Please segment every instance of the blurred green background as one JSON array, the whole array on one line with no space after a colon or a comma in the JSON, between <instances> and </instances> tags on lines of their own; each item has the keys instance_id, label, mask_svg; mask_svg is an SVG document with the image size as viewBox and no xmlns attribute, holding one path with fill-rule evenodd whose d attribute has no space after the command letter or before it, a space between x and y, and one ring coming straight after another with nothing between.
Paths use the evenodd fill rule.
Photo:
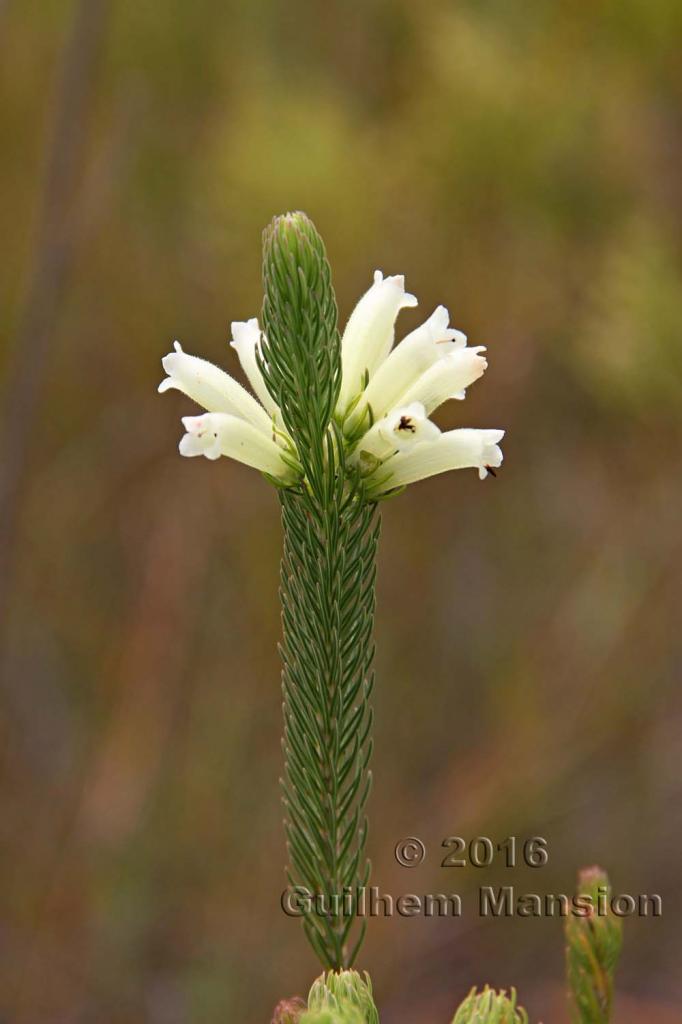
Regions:
<instances>
[{"instance_id":1,"label":"blurred green background","mask_svg":"<svg viewBox=\"0 0 682 1024\"><path fill-rule=\"evenodd\" d=\"M370 968L385 1024L445 1023L471 983L516 984L533 1020L565 1022L559 920L478 920L471 895L480 883L515 884L523 891L570 891L577 867L596 861L609 869L618 892L662 894L664 917L627 921L616 1020L669 1024L680 1020L679 921L682 772L680 458L682 367L680 295L682 8L676 0L421 1L199 0L4 0L0 5L2 159L0 169L2 374L3 623L1 1020L21 1024L267 1022L277 998L306 990L318 970L298 927L278 909L285 860L277 778L281 770L277 579L280 537L276 496L256 474L234 463L180 460L176 448L189 400L154 393L172 340L237 372L228 323L260 312L260 231L274 214L299 207L311 215L326 240L343 320L377 269L404 274L421 307L401 314L399 335L443 301L473 344L489 344L490 370L464 402L446 408L440 425L507 427L504 469L483 486L472 471L422 482L385 508L378 593L375 784L370 810L374 882L392 894L460 891L470 909L462 919L372 921L360 966ZM452 835L547 836L551 860L543 870L443 870L441 840ZM394 862L393 847L402 836L419 835L429 848L424 866L408 872Z\"/></svg>"}]
</instances>

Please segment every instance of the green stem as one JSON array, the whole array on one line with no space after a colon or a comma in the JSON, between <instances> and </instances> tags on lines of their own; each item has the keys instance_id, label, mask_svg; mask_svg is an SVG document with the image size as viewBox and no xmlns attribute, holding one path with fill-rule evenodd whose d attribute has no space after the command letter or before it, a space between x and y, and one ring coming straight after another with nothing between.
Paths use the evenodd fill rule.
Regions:
<instances>
[{"instance_id":1,"label":"green stem","mask_svg":"<svg viewBox=\"0 0 682 1024\"><path fill-rule=\"evenodd\" d=\"M365 922L358 930L355 915L355 891L368 883L370 866L365 854L367 831L365 806L370 787L371 713L375 567L379 522L375 504L366 500L358 479L346 463L346 444L333 418L341 380L340 346L335 299L324 247L312 223L301 213L276 218L264 236L263 376L295 445L304 476L299 486L280 491L284 540L281 575L285 777L283 781L290 883L303 889L313 899L303 918L305 932L324 966L337 969L351 965L363 939Z\"/></svg>"},{"instance_id":2,"label":"green stem","mask_svg":"<svg viewBox=\"0 0 682 1024\"><path fill-rule=\"evenodd\" d=\"M364 856L367 828L364 809L369 789L371 663L374 602L373 573L379 523L374 507L355 498L320 509L304 495L285 491L281 494L284 541L281 582L284 634L282 649L284 708L285 795L291 883L317 895L341 897L340 912L326 916L313 912L304 919L305 931L324 965L335 968L349 966L353 955L348 946L353 924L344 914L343 895L368 881L369 865ZM327 901L325 909L336 909Z\"/></svg>"}]
</instances>

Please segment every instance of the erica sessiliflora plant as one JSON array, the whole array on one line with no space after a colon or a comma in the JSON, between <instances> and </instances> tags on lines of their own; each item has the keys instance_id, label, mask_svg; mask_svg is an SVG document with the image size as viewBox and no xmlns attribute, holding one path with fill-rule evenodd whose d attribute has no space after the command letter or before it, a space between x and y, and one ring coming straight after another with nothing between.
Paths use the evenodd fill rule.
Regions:
<instances>
[{"instance_id":1,"label":"erica sessiliflora plant","mask_svg":"<svg viewBox=\"0 0 682 1024\"><path fill-rule=\"evenodd\" d=\"M370 868L366 852L367 824L365 809L370 786L372 660L376 552L379 527L378 502L414 481L451 469L472 468L483 478L500 466L502 430L460 429L442 432L430 417L443 402L462 399L487 366L482 347L468 347L465 335L450 326L448 312L442 305L394 347L396 320L401 309L417 305L417 299L405 291L404 278L376 273L340 335L330 269L320 235L304 213L277 217L264 233L262 318L232 323L232 343L252 391L247 390L225 371L183 351L179 343L162 361L167 375L159 390L178 389L207 411L184 417L180 454L218 459L226 455L260 470L279 490L284 538L281 578L286 830L290 883L314 895L337 896L367 884ZM351 912L335 913L330 899L326 915L311 911L304 916L304 929L322 964L328 968L350 967L365 934Z\"/></svg>"},{"instance_id":2,"label":"erica sessiliflora plant","mask_svg":"<svg viewBox=\"0 0 682 1024\"><path fill-rule=\"evenodd\" d=\"M369 882L366 806L371 780L373 623L379 503L415 481L451 469L474 468L483 480L502 464L502 429L441 431L430 417L446 400L461 400L487 367L483 347L468 347L465 335L450 326L448 310L439 305L424 322L394 346L395 325L400 310L418 303L405 289L403 277L375 272L373 282L352 311L342 334L338 331L336 302L323 243L311 221L301 212L276 218L264 233L263 268L264 301L261 318L232 323L232 343L251 391L222 369L183 351L179 343L162 361L167 375L158 390L178 389L206 411L183 418L182 456L231 457L257 469L278 489L283 529L281 577L285 771L283 783L290 884L324 900L325 913L318 913L318 899L304 901L303 929L326 971L312 986L307 1000L286 999L277 1006L272 1024L379 1024L370 979L351 969L363 938L366 921L348 912L348 896ZM608 1024L612 1010L613 976L621 942L620 923L611 915L591 915L566 921L567 973L571 1011L576 1024ZM525 1024L528 1018L515 996L487 988L471 991L457 1010L453 1024ZM580 893L608 892L608 879L598 868L580 874Z\"/></svg>"}]
</instances>

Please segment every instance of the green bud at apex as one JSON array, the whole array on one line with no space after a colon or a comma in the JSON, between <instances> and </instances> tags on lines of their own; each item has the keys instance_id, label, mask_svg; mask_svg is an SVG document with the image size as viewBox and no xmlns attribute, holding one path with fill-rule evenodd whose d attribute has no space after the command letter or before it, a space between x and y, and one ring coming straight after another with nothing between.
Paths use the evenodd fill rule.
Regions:
<instances>
[{"instance_id":1,"label":"green bud at apex","mask_svg":"<svg viewBox=\"0 0 682 1024\"><path fill-rule=\"evenodd\" d=\"M452 1024L528 1024L528 1015L524 1009L517 1006L515 990L513 988L508 996L504 990L498 992L486 986L480 993L474 987L455 1013Z\"/></svg>"},{"instance_id":2,"label":"green bud at apex","mask_svg":"<svg viewBox=\"0 0 682 1024\"><path fill-rule=\"evenodd\" d=\"M608 1024L611 1018L614 984L614 975L622 945L622 922L611 910L611 889L607 873L598 867L590 867L579 872L576 894L585 910L585 916L572 915L567 918L565 927L567 980L572 1021L576 1024Z\"/></svg>"},{"instance_id":3,"label":"green bud at apex","mask_svg":"<svg viewBox=\"0 0 682 1024\"><path fill-rule=\"evenodd\" d=\"M352 970L337 972L329 972L319 977L312 986L308 998L308 1013L303 1016L300 1024L379 1024L378 1012L374 1003L370 978L367 974L363 976Z\"/></svg>"},{"instance_id":4,"label":"green bud at apex","mask_svg":"<svg viewBox=\"0 0 682 1024\"><path fill-rule=\"evenodd\" d=\"M264 295L262 315L263 337L259 363L269 393L281 412L283 422L295 444L312 488L322 486L323 467L320 460L326 444L326 431L333 415L341 384L341 349L337 321L337 307L324 245L312 221L302 212L277 216L263 233L263 277Z\"/></svg>"}]
</instances>

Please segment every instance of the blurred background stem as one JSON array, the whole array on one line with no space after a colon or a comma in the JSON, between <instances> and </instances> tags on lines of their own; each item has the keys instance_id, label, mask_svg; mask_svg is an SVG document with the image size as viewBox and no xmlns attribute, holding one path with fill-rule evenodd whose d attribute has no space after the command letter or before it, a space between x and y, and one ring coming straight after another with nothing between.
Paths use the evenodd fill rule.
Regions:
<instances>
[{"instance_id":1,"label":"blurred background stem","mask_svg":"<svg viewBox=\"0 0 682 1024\"><path fill-rule=\"evenodd\" d=\"M73 9L72 24L61 64L55 95L52 129L47 150L43 190L38 217L32 263L27 274L24 298L6 372L0 428L0 621L4 624L19 539L18 526L24 476L30 457L35 424L50 364L50 344L68 285L78 238L79 204L96 95L96 78L105 42L111 0L78 0Z\"/></svg>"}]
</instances>

